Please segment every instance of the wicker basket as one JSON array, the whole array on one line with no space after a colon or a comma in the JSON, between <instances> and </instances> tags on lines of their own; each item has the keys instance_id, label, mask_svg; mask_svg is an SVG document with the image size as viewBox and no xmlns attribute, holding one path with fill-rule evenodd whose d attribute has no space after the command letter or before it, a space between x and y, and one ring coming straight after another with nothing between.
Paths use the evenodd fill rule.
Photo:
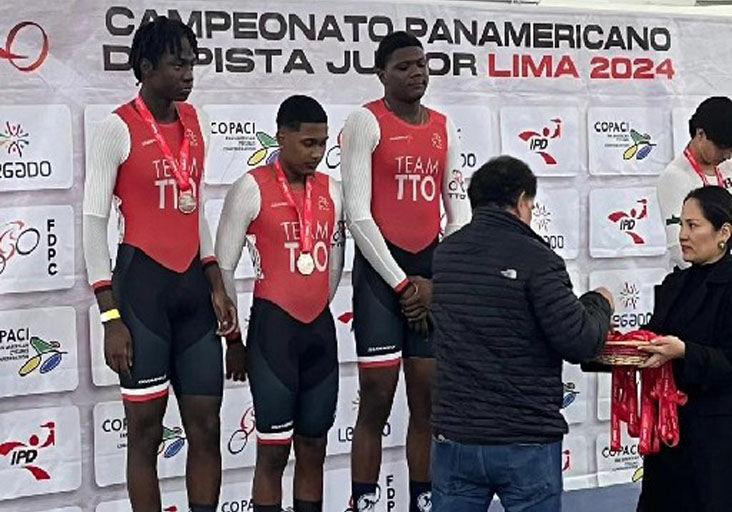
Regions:
<instances>
[{"instance_id":1,"label":"wicker basket","mask_svg":"<svg viewBox=\"0 0 732 512\"><path fill-rule=\"evenodd\" d=\"M639 346L647 345L648 341L607 341L601 353L595 361L606 365L617 366L637 366L645 362L651 355L638 350Z\"/></svg>"}]
</instances>

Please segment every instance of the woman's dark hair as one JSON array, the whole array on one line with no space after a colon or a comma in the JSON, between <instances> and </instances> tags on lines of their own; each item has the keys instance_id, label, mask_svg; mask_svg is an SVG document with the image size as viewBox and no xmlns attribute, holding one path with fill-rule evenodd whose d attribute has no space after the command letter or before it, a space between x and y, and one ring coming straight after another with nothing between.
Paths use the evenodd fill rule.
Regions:
<instances>
[{"instance_id":1,"label":"woman's dark hair","mask_svg":"<svg viewBox=\"0 0 732 512\"><path fill-rule=\"evenodd\" d=\"M153 21L145 23L139 27L134 36L130 52L129 61L137 80L142 80L141 63L144 58L152 64L153 68L157 66L161 58L167 50L175 56L181 52L181 39L187 39L193 51L197 56L197 39L191 28L180 21L163 16L159 16Z\"/></svg>"},{"instance_id":2,"label":"woman's dark hair","mask_svg":"<svg viewBox=\"0 0 732 512\"><path fill-rule=\"evenodd\" d=\"M705 186L693 190L685 197L684 202L694 198L698 203L705 219L709 221L717 232L726 223L732 225L732 195L724 188L717 186ZM727 244L729 250L732 241L728 239Z\"/></svg>"},{"instance_id":3,"label":"woman's dark hair","mask_svg":"<svg viewBox=\"0 0 732 512\"><path fill-rule=\"evenodd\" d=\"M514 157L503 155L491 159L486 163L472 176L468 190L468 195L473 209L484 206L491 206L503 209L515 207L522 193L531 198L536 197L537 179L526 163Z\"/></svg>"},{"instance_id":4,"label":"woman's dark hair","mask_svg":"<svg viewBox=\"0 0 732 512\"><path fill-rule=\"evenodd\" d=\"M732 148L732 100L724 96L717 96L707 98L699 105L689 121L689 130L691 138L695 138L697 129L703 129L706 137L721 149L727 149Z\"/></svg>"}]
</instances>

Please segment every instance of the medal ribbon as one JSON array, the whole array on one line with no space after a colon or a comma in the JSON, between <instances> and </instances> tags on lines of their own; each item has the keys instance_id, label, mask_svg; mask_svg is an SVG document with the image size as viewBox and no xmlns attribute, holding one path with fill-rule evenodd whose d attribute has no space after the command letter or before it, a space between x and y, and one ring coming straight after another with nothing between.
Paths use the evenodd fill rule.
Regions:
<instances>
[{"instance_id":1,"label":"medal ribbon","mask_svg":"<svg viewBox=\"0 0 732 512\"><path fill-rule=\"evenodd\" d=\"M181 116L179 116L184 129L184 139L181 145L178 160L174 157L170 148L162 135L158 124L140 96L137 96L133 102L140 115L150 128L165 158L171 163L173 174L177 184L179 191L188 191L191 187L188 165L190 150L190 142L186 134L188 132Z\"/></svg>"},{"instance_id":2,"label":"medal ribbon","mask_svg":"<svg viewBox=\"0 0 732 512\"><path fill-rule=\"evenodd\" d=\"M617 451L621 450L621 422L628 423L628 435L639 439L639 452L642 456L659 452L661 447L661 442L671 447L676 446L680 439L680 432L678 416L678 407L686 404L687 396L676 388L671 361L658 368L647 368L640 370L641 393L641 406L638 410L637 368L630 366L613 366L612 373L611 415L611 450ZM658 336L650 331L640 330L623 334L615 332L609 335L608 341L651 341Z\"/></svg>"},{"instance_id":3,"label":"medal ribbon","mask_svg":"<svg viewBox=\"0 0 732 512\"><path fill-rule=\"evenodd\" d=\"M698 176L702 179L704 186L709 186L710 184L707 178L707 176L704 172L701 166L687 146L684 151L684 155ZM716 179L719 186L724 188L724 180L718 167L715 165L714 170Z\"/></svg>"},{"instance_id":4,"label":"medal ribbon","mask_svg":"<svg viewBox=\"0 0 732 512\"><path fill-rule=\"evenodd\" d=\"M281 163L278 159L274 164L277 181L284 196L289 206L295 209L298 216L300 227L300 246L301 252L306 254L312 252L314 246L313 223L312 192L312 180L305 176L305 191L302 210L298 208L290 186L282 167Z\"/></svg>"}]
</instances>

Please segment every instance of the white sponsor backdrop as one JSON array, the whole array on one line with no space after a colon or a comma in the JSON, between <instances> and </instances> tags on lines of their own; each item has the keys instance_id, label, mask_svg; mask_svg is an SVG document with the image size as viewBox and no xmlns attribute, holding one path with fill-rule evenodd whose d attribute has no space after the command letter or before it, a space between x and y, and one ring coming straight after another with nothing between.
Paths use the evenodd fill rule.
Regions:
<instances>
[{"instance_id":1,"label":"white sponsor backdrop","mask_svg":"<svg viewBox=\"0 0 732 512\"><path fill-rule=\"evenodd\" d=\"M280 1L266 5L232 0L147 2L141 0L35 3L12 0L0 3L0 40L6 40L0 59L0 414L0 477L0 510L93 511L129 510L123 485L125 429L115 376L104 365L98 314L86 282L81 245L81 205L84 171L95 123L135 94L135 80L124 64L135 27L154 13L175 15L190 23L199 36L202 57L191 102L202 108L211 138L206 176L206 216L214 232L227 186L258 161L265 161L278 151L272 140L276 107L288 94L313 94L328 110L330 142L321 169L338 178L340 171L338 135L345 117L355 106L380 96L381 86L371 71L376 38L392 29L410 28L421 37L430 53L431 81L425 103L447 113L457 128L462 146L461 162L466 179L489 157L505 152L523 158L541 178L533 226L567 262L576 293L601 284L616 291L619 323L632 329L652 309L652 285L660 281L666 268L665 243L654 188L655 178L688 139L688 116L703 97L728 92L732 59L726 52L732 29L726 18L574 11L461 2ZM565 415L571 427L564 448L565 487L570 490L637 480L638 459L631 442L622 454L607 452L609 380L565 366ZM350 277L353 243L349 239L345 275L332 306L339 336L341 387L336 424L330 435L326 479L326 511L348 509L348 453L357 399L357 378L351 328ZM222 450L225 469L220 512L238 512L248 509L254 454L249 386L227 384L222 412ZM386 436L379 506L386 510L406 510L404 435L407 421L402 384ZM160 461L165 510L186 510L183 471L187 443L172 399ZM236 272L243 328L247 325L254 267L246 254ZM628 43L628 32L653 35L648 44ZM109 241L113 247L118 238L117 217L110 218ZM564 30L580 30L579 36L553 41ZM36 480L28 464L48 473L49 479ZM602 28L585 39L580 34L590 23Z\"/></svg>"}]
</instances>

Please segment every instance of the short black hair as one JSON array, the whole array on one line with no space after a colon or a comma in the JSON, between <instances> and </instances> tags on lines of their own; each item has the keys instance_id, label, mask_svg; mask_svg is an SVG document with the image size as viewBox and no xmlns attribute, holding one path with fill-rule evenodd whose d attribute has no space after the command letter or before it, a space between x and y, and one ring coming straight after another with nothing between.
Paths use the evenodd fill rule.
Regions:
<instances>
[{"instance_id":1,"label":"short black hair","mask_svg":"<svg viewBox=\"0 0 732 512\"><path fill-rule=\"evenodd\" d=\"M732 148L732 100L724 96L714 96L706 99L699 105L689 121L689 131L691 138L695 138L697 129L703 129L706 137L721 149L725 149Z\"/></svg>"},{"instance_id":2,"label":"short black hair","mask_svg":"<svg viewBox=\"0 0 732 512\"><path fill-rule=\"evenodd\" d=\"M732 195L726 189L716 186L705 186L693 190L684 198L684 203L691 199L695 199L699 204L704 218L710 222L717 231L726 223L732 224ZM727 245L729 250L732 241L728 240Z\"/></svg>"},{"instance_id":3,"label":"short black hair","mask_svg":"<svg viewBox=\"0 0 732 512\"><path fill-rule=\"evenodd\" d=\"M384 70L390 56L398 49L409 47L416 47L423 48L422 44L417 37L412 34L405 31L397 31L389 34L381 40L375 54L375 68Z\"/></svg>"},{"instance_id":4,"label":"short black hair","mask_svg":"<svg viewBox=\"0 0 732 512\"><path fill-rule=\"evenodd\" d=\"M328 121L326 112L318 101L311 97L304 95L294 95L289 97L281 103L277 114L276 121L278 129L285 128L296 131L299 131L301 123L327 123Z\"/></svg>"},{"instance_id":5,"label":"short black hair","mask_svg":"<svg viewBox=\"0 0 732 512\"><path fill-rule=\"evenodd\" d=\"M503 209L515 207L522 193L531 198L536 197L537 185L537 179L527 164L521 160L507 155L503 155L491 159L480 167L478 171L472 176L468 190L468 195L473 209L485 206L491 206Z\"/></svg>"},{"instance_id":6,"label":"short black hair","mask_svg":"<svg viewBox=\"0 0 732 512\"><path fill-rule=\"evenodd\" d=\"M167 49L172 54L179 54L181 50L181 39L187 39L193 50L194 54L198 55L197 38L191 28L180 21L163 16L159 16L155 20L142 24L134 35L129 58L129 62L138 81L142 79L141 66L142 59L147 59L155 68Z\"/></svg>"}]
</instances>

